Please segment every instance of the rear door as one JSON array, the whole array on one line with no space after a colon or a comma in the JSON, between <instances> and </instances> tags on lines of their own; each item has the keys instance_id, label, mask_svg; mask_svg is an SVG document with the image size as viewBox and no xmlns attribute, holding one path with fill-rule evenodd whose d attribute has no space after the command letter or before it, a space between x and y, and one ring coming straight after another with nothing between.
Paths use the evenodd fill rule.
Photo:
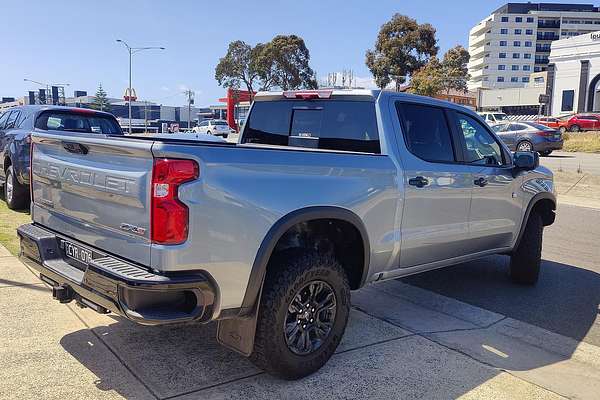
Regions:
<instances>
[{"instance_id":1,"label":"rear door","mask_svg":"<svg viewBox=\"0 0 600 400\"><path fill-rule=\"evenodd\" d=\"M401 232L400 267L405 268L446 260L464 255L464 247L469 238L468 229L469 210L472 188L472 172L470 167L458 163L460 149L450 129L450 122L447 110L436 106L400 101L395 104L402 131L398 142L403 150L402 164L405 176L404 188L405 194Z\"/></svg>"},{"instance_id":2,"label":"rear door","mask_svg":"<svg viewBox=\"0 0 600 400\"><path fill-rule=\"evenodd\" d=\"M0 162L4 162L5 159L8 154L7 144L9 143L8 136L10 131L15 128L16 123L22 111L18 110L12 110L7 117L4 125L0 131ZM5 179L6 173L4 168L0 168L0 172Z\"/></svg>"},{"instance_id":3,"label":"rear door","mask_svg":"<svg viewBox=\"0 0 600 400\"><path fill-rule=\"evenodd\" d=\"M33 221L71 238L139 263L150 265L150 193L153 158L151 151L152 142L130 140L123 137L109 137L103 134L79 133L78 129L103 129L112 121L96 121L101 117L93 116L87 121L52 113L36 123L38 127L33 137L34 147L32 162ZM40 130L42 122L49 126L60 130Z\"/></svg>"},{"instance_id":4,"label":"rear door","mask_svg":"<svg viewBox=\"0 0 600 400\"><path fill-rule=\"evenodd\" d=\"M454 126L462 143L463 162L472 173L472 196L469 220L470 239L465 247L470 253L476 253L492 249L498 249L510 246L520 224L522 200L518 197L519 189L519 178L514 178L510 160L510 153L503 149L501 145L487 127L471 116L460 112L453 112Z\"/></svg>"},{"instance_id":5,"label":"rear door","mask_svg":"<svg viewBox=\"0 0 600 400\"><path fill-rule=\"evenodd\" d=\"M514 149L516 145L516 133L513 129L513 124L509 123L505 124L493 126L493 130L498 136L510 149Z\"/></svg>"}]
</instances>

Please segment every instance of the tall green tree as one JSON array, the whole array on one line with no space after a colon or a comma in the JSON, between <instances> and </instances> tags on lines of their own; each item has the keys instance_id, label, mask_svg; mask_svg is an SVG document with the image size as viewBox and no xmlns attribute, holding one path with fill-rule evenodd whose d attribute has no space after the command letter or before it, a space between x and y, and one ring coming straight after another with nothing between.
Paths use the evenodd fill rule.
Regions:
<instances>
[{"instance_id":1,"label":"tall green tree","mask_svg":"<svg viewBox=\"0 0 600 400\"><path fill-rule=\"evenodd\" d=\"M256 53L262 49L262 45L258 45L254 48L240 39L229 44L226 55L220 59L215 70L215 78L220 85L227 88L239 89L243 84L250 93L254 92L256 84L259 78L258 72L256 68Z\"/></svg>"},{"instance_id":2,"label":"tall green tree","mask_svg":"<svg viewBox=\"0 0 600 400\"><path fill-rule=\"evenodd\" d=\"M222 87L240 88L243 84L248 91L261 90L270 90L274 88L285 90L304 88L316 88L317 84L314 71L309 67L310 53L302 38L295 35L279 35L267 43L260 43L253 47L240 40L230 43L227 53L219 62L215 70L215 78Z\"/></svg>"},{"instance_id":3,"label":"tall green tree","mask_svg":"<svg viewBox=\"0 0 600 400\"><path fill-rule=\"evenodd\" d=\"M257 57L256 63L261 81L261 90L268 90L276 86L283 90L291 90L303 88L316 89L317 85L314 72L309 65L310 59L310 53L304 41L301 37L294 35L278 35L265 45L260 45L260 50L256 52Z\"/></svg>"},{"instance_id":4,"label":"tall green tree","mask_svg":"<svg viewBox=\"0 0 600 400\"><path fill-rule=\"evenodd\" d=\"M467 65L470 58L468 51L462 46L459 45L448 50L444 55L441 66L443 71L444 81L444 90L448 95L452 89L461 92L467 92L467 82L469 78L468 69Z\"/></svg>"},{"instance_id":5,"label":"tall green tree","mask_svg":"<svg viewBox=\"0 0 600 400\"><path fill-rule=\"evenodd\" d=\"M97 90L93 101L91 105L92 108L102 111L110 111L110 103L106 92L103 88L101 83L100 83Z\"/></svg>"},{"instance_id":6,"label":"tall green tree","mask_svg":"<svg viewBox=\"0 0 600 400\"><path fill-rule=\"evenodd\" d=\"M410 17L399 14L395 14L390 21L382 25L375 44L375 48L366 51L366 64L374 76L376 84L381 88L387 87L391 82L395 83L397 90L416 71L423 67L431 57L437 56L438 51L435 28L429 24L420 24Z\"/></svg>"},{"instance_id":7,"label":"tall green tree","mask_svg":"<svg viewBox=\"0 0 600 400\"><path fill-rule=\"evenodd\" d=\"M410 86L408 90L411 93L432 97L437 95L445 89L445 79L443 72L442 64L437 57L432 57L427 64L415 72L413 74L410 80Z\"/></svg>"}]
</instances>

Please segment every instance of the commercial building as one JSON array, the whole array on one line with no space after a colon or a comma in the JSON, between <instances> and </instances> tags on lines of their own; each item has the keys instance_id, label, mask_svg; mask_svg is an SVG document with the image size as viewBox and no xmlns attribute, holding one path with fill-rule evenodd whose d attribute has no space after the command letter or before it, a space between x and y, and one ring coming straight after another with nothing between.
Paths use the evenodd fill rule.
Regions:
<instances>
[{"instance_id":1,"label":"commercial building","mask_svg":"<svg viewBox=\"0 0 600 400\"><path fill-rule=\"evenodd\" d=\"M600 31L553 42L551 51L548 73L548 93L553 100L547 114L556 116L571 114L578 112L600 112Z\"/></svg>"},{"instance_id":2,"label":"commercial building","mask_svg":"<svg viewBox=\"0 0 600 400\"><path fill-rule=\"evenodd\" d=\"M470 30L469 37L469 51L471 58L469 64L470 81L468 86L470 90L517 87L525 87L529 82L531 73L547 70L552 41L588 33L600 29L600 11L598 7L588 4L530 3L508 3L493 12Z\"/></svg>"}]
</instances>

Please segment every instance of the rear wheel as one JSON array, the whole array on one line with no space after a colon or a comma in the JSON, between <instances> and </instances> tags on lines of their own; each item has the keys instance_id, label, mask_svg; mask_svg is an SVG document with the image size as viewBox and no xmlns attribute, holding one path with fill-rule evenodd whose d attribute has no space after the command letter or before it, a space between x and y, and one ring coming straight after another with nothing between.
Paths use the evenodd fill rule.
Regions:
<instances>
[{"instance_id":1,"label":"rear wheel","mask_svg":"<svg viewBox=\"0 0 600 400\"><path fill-rule=\"evenodd\" d=\"M6 173L6 180L4 189L5 193L5 198L7 205L10 209L17 210L25 209L29 201L29 188L19 182L14 172L12 165L7 168Z\"/></svg>"},{"instance_id":2,"label":"rear wheel","mask_svg":"<svg viewBox=\"0 0 600 400\"><path fill-rule=\"evenodd\" d=\"M286 379L297 379L313 373L323 366L333 354L344 333L349 313L350 299L350 290L347 277L342 267L333 256L322 254L309 250L295 250L286 252L271 264L262 290L253 354L249 357L255 365L273 375Z\"/></svg>"},{"instance_id":3,"label":"rear wheel","mask_svg":"<svg viewBox=\"0 0 600 400\"><path fill-rule=\"evenodd\" d=\"M512 281L519 284L534 285L538 280L540 271L543 229L543 223L541 215L534 211L529 217L523 235L519 244L511 256L510 267L510 274Z\"/></svg>"},{"instance_id":4,"label":"rear wheel","mask_svg":"<svg viewBox=\"0 0 600 400\"><path fill-rule=\"evenodd\" d=\"M529 152L533 150L533 145L528 141L527 140L520 142L517 146L517 151L524 151Z\"/></svg>"},{"instance_id":5,"label":"rear wheel","mask_svg":"<svg viewBox=\"0 0 600 400\"><path fill-rule=\"evenodd\" d=\"M211 133L211 131L209 130L207 130L206 134L210 135Z\"/></svg>"},{"instance_id":6,"label":"rear wheel","mask_svg":"<svg viewBox=\"0 0 600 400\"><path fill-rule=\"evenodd\" d=\"M578 125L574 125L571 127L571 131L574 132L579 132L581 130L579 126Z\"/></svg>"}]
</instances>

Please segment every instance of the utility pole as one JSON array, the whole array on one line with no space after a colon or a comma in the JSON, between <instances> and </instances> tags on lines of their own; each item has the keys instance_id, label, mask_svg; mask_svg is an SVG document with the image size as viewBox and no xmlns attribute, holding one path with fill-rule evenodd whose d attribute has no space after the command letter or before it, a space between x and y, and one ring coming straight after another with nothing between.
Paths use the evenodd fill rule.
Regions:
<instances>
[{"instance_id":1,"label":"utility pole","mask_svg":"<svg viewBox=\"0 0 600 400\"><path fill-rule=\"evenodd\" d=\"M191 105L194 104L194 91L188 89L183 93L187 96L188 108L188 124L187 126L188 130L191 130Z\"/></svg>"},{"instance_id":2,"label":"utility pole","mask_svg":"<svg viewBox=\"0 0 600 400\"><path fill-rule=\"evenodd\" d=\"M128 107L129 129L129 134L132 134L132 114L131 103L133 94L132 91L132 55L135 53L146 50L165 50L165 47L133 47L129 46L126 42L118 38L116 41L123 44L126 48L129 54L129 77L128 100Z\"/></svg>"}]
</instances>

